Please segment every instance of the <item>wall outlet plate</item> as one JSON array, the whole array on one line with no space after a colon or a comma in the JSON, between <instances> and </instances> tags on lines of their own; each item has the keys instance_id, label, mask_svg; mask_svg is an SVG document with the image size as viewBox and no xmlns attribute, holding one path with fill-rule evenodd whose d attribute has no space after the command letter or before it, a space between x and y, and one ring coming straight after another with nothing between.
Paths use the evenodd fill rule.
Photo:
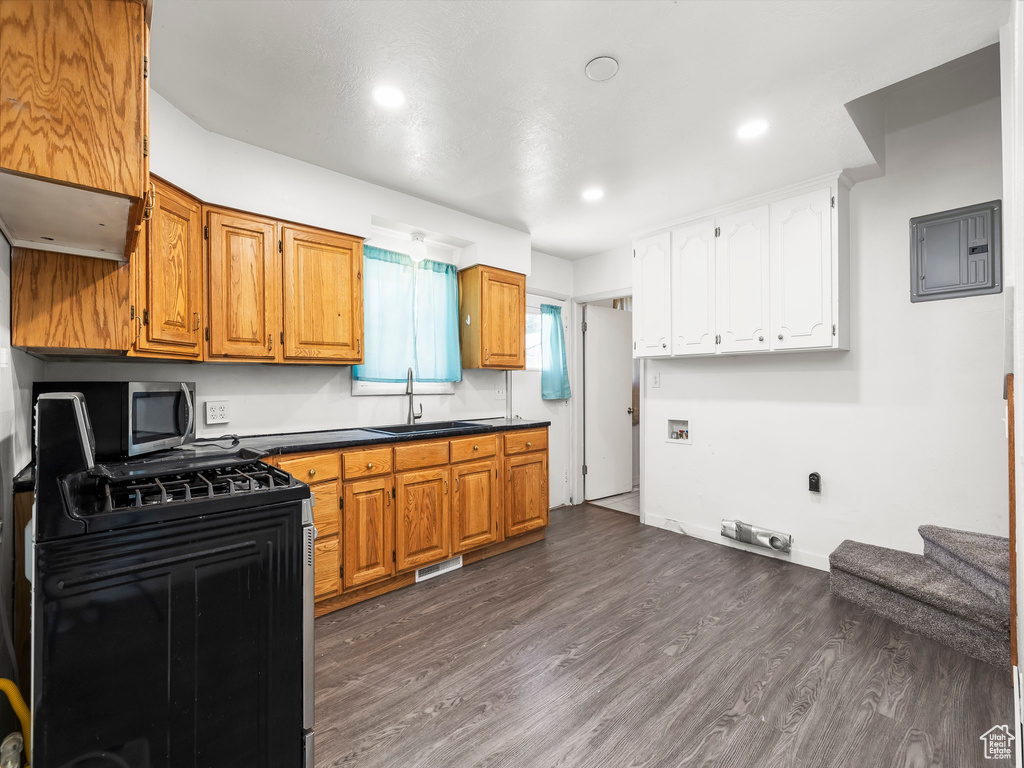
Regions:
<instances>
[{"instance_id":1,"label":"wall outlet plate","mask_svg":"<svg viewBox=\"0 0 1024 768\"><path fill-rule=\"evenodd\" d=\"M505 400L507 395L504 381L495 387L495 400Z\"/></svg>"},{"instance_id":2,"label":"wall outlet plate","mask_svg":"<svg viewBox=\"0 0 1024 768\"><path fill-rule=\"evenodd\" d=\"M221 423L226 423L230 421L229 406L228 401L205 401L206 413L206 425Z\"/></svg>"},{"instance_id":3,"label":"wall outlet plate","mask_svg":"<svg viewBox=\"0 0 1024 768\"><path fill-rule=\"evenodd\" d=\"M651 374L651 388L660 388L661 382L661 372L656 371Z\"/></svg>"}]
</instances>

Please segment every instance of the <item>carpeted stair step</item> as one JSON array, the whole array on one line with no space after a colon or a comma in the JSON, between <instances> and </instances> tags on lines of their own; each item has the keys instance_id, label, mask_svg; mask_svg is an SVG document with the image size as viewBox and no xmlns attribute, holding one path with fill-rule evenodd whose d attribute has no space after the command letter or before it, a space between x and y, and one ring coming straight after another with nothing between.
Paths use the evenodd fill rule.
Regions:
<instances>
[{"instance_id":1,"label":"carpeted stair step","mask_svg":"<svg viewBox=\"0 0 1024 768\"><path fill-rule=\"evenodd\" d=\"M925 524L918 529L924 543L924 555L927 559L944 568L996 601L1008 614L1010 609L1009 577L1010 573L1009 550L1009 538L960 530Z\"/></svg>"},{"instance_id":2,"label":"carpeted stair step","mask_svg":"<svg viewBox=\"0 0 1024 768\"><path fill-rule=\"evenodd\" d=\"M951 573L920 555L847 540L830 555L831 589L833 594L858 604L894 622L973 657L1000 667L1009 669L1009 613L998 604Z\"/></svg>"}]
</instances>

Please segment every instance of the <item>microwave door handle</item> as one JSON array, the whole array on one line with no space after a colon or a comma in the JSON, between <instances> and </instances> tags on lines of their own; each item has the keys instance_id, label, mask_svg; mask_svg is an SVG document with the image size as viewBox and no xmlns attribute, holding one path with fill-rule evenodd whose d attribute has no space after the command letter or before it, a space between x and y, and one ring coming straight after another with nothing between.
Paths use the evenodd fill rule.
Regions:
<instances>
[{"instance_id":1,"label":"microwave door handle","mask_svg":"<svg viewBox=\"0 0 1024 768\"><path fill-rule=\"evenodd\" d=\"M186 426L183 437L186 438L192 434L194 422L194 408L190 392L187 385L182 382L181 387L185 401L186 413Z\"/></svg>"}]
</instances>

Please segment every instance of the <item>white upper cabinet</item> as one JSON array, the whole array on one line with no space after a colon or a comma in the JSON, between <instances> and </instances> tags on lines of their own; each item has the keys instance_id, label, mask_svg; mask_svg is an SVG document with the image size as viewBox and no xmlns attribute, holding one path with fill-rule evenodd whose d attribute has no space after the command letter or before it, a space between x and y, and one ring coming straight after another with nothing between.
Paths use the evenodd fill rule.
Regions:
<instances>
[{"instance_id":1,"label":"white upper cabinet","mask_svg":"<svg viewBox=\"0 0 1024 768\"><path fill-rule=\"evenodd\" d=\"M671 302L670 233L666 233L637 241L634 248L633 281L633 319L634 357L668 356L671 352L669 342L671 334Z\"/></svg>"},{"instance_id":2,"label":"white upper cabinet","mask_svg":"<svg viewBox=\"0 0 1024 768\"><path fill-rule=\"evenodd\" d=\"M848 237L849 179L837 173L748 200L744 207L733 206L679 223L669 232L635 241L633 314L636 357L765 353L804 350L849 349L849 272Z\"/></svg>"},{"instance_id":3,"label":"white upper cabinet","mask_svg":"<svg viewBox=\"0 0 1024 768\"><path fill-rule=\"evenodd\" d=\"M769 206L765 205L717 219L719 233L716 250L717 312L717 327L720 340L719 349L722 353L769 350Z\"/></svg>"},{"instance_id":4,"label":"white upper cabinet","mask_svg":"<svg viewBox=\"0 0 1024 768\"><path fill-rule=\"evenodd\" d=\"M671 350L673 355L689 355L712 354L716 353L715 248L715 224L713 219L674 230L671 234Z\"/></svg>"},{"instance_id":5,"label":"white upper cabinet","mask_svg":"<svg viewBox=\"0 0 1024 768\"><path fill-rule=\"evenodd\" d=\"M770 215L771 243L771 299L771 348L776 350L826 348L833 346L833 276L834 272L832 239L833 223L832 192L825 188L772 203Z\"/></svg>"}]
</instances>

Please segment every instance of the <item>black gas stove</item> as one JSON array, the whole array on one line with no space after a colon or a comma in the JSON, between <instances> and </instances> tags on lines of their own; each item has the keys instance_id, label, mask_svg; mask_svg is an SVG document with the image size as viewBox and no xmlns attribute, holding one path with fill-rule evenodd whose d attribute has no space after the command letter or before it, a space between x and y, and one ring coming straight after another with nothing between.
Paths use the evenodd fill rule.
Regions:
<instances>
[{"instance_id":1,"label":"black gas stove","mask_svg":"<svg viewBox=\"0 0 1024 768\"><path fill-rule=\"evenodd\" d=\"M36 502L33 519L33 765L84 768L117 764L139 768L312 767L313 529L309 488L281 470L262 463L254 451L174 453L115 463L95 464L87 410L79 394L41 394L36 411Z\"/></svg>"}]
</instances>

